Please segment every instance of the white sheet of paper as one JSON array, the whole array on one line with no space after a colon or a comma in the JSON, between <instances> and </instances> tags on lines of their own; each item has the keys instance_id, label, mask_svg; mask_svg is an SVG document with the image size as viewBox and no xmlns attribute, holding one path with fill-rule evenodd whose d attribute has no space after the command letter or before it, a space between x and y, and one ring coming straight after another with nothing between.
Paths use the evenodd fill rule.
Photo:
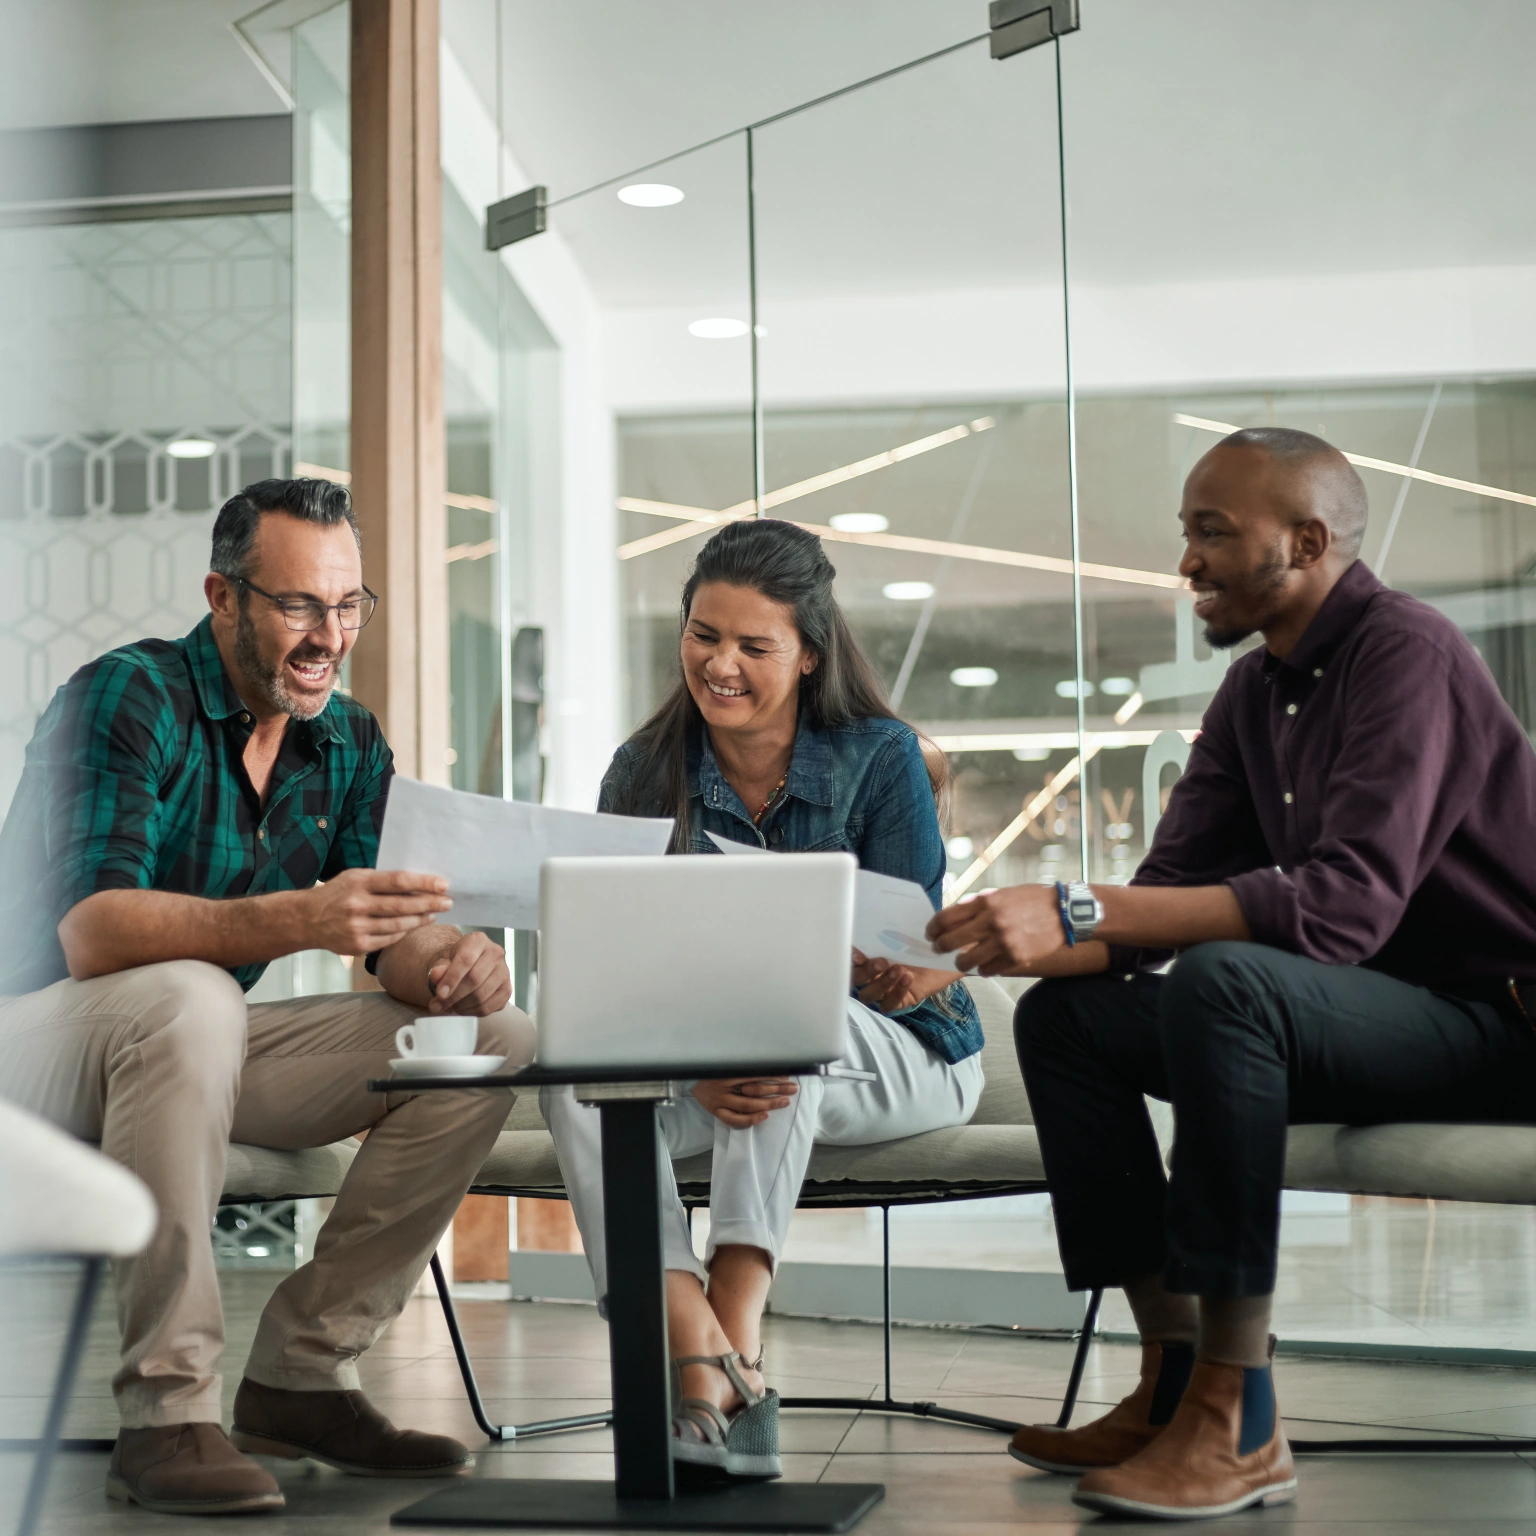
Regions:
<instances>
[{"instance_id":1,"label":"white sheet of paper","mask_svg":"<svg viewBox=\"0 0 1536 1536\"><path fill-rule=\"evenodd\" d=\"M538 925L540 867L550 857L659 855L665 853L672 834L673 821L581 812L451 790L396 775L391 783L376 867L446 876L454 908L441 919L450 923L532 930Z\"/></svg>"},{"instance_id":2,"label":"white sheet of paper","mask_svg":"<svg viewBox=\"0 0 1536 1536\"><path fill-rule=\"evenodd\" d=\"M925 890L914 882L861 869L856 872L853 944L868 959L878 958L928 968L945 968L944 961L958 951L937 954L923 933L934 912ZM711 832L706 833L724 855L767 855L768 851L760 845L735 842Z\"/></svg>"}]
</instances>

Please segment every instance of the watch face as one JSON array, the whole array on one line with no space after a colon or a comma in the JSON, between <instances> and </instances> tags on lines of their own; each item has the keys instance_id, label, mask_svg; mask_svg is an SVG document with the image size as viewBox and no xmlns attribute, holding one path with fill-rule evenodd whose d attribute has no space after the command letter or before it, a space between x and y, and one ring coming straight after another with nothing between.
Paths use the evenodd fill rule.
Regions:
<instances>
[{"instance_id":1,"label":"watch face","mask_svg":"<svg viewBox=\"0 0 1536 1536\"><path fill-rule=\"evenodd\" d=\"M1096 920L1097 900L1091 896L1072 898L1068 904L1069 917L1074 924L1091 924Z\"/></svg>"}]
</instances>

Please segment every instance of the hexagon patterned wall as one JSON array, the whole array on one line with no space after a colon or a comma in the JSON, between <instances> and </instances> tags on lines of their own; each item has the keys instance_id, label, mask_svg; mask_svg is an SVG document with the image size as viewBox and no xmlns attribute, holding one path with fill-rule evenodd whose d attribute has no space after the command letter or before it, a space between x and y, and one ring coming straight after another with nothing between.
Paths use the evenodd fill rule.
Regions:
<instances>
[{"instance_id":1,"label":"hexagon patterned wall","mask_svg":"<svg viewBox=\"0 0 1536 1536\"><path fill-rule=\"evenodd\" d=\"M214 513L231 492L255 479L287 473L291 457L291 220L287 214L263 214L0 230L0 815L8 807L35 721L56 689L78 666L109 648L143 637L185 634L206 610L201 589Z\"/></svg>"}]
</instances>

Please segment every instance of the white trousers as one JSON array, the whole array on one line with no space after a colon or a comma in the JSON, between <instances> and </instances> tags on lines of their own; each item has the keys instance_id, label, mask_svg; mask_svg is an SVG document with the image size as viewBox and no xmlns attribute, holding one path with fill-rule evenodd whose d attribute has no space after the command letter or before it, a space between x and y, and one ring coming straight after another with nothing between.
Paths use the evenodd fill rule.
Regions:
<instances>
[{"instance_id":1,"label":"white trousers","mask_svg":"<svg viewBox=\"0 0 1536 1536\"><path fill-rule=\"evenodd\" d=\"M985 1081L979 1054L953 1066L942 1061L902 1024L850 998L848 1050L841 1064L877 1074L874 1082L803 1077L792 1103L750 1129L732 1129L707 1112L689 1092L658 1112L666 1147L673 1160L713 1149L708 1250L704 1264L696 1257L675 1180L664 1169L661 1181L665 1266L707 1279L706 1263L722 1245L741 1244L766 1250L775 1269L814 1145L868 1145L967 1122L975 1110ZM607 1295L599 1110L576 1103L571 1087L543 1088L540 1104L556 1145L565 1185L585 1247L600 1305Z\"/></svg>"}]
</instances>

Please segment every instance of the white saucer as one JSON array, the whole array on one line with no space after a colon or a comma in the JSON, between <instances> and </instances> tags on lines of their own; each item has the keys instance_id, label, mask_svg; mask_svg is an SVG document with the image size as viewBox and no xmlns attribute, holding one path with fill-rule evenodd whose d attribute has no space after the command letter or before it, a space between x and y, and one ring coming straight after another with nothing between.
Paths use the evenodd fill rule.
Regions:
<instances>
[{"instance_id":1,"label":"white saucer","mask_svg":"<svg viewBox=\"0 0 1536 1536\"><path fill-rule=\"evenodd\" d=\"M396 1077L461 1077L470 1078L491 1075L507 1060L506 1055L476 1055L428 1057L417 1055L409 1057L391 1060L390 1067Z\"/></svg>"}]
</instances>

